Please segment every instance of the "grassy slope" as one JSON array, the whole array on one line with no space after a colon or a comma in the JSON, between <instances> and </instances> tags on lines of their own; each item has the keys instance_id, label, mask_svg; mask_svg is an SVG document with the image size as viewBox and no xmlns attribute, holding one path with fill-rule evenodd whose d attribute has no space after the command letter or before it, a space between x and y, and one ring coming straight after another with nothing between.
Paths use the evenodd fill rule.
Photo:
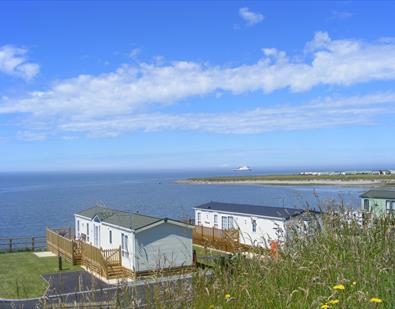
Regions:
<instances>
[{"instance_id":1,"label":"grassy slope","mask_svg":"<svg viewBox=\"0 0 395 309\"><path fill-rule=\"evenodd\" d=\"M264 175L252 176L248 175L228 176L217 176L201 178L190 178L187 180L196 181L207 181L212 182L221 181L242 181L275 180L289 181L300 180L307 180L311 181L318 180L342 180L346 181L365 180L395 180L395 175L371 175L365 174L367 175L322 175L316 176L306 175Z\"/></svg>"},{"instance_id":2,"label":"grassy slope","mask_svg":"<svg viewBox=\"0 0 395 309\"><path fill-rule=\"evenodd\" d=\"M157 294L153 308L166 308L165 299L177 299L180 308L203 308L220 309L235 308L318 308L327 303L330 308L395 308L395 230L389 232L391 226L395 229L395 218L388 218L377 222L369 229L346 223L337 216L327 215L324 221L325 230L309 238L296 238L281 250L278 258L258 254L251 259L239 256L233 257L231 264L225 267L215 264L209 276L201 274L194 276L192 289L181 286L178 290L171 286L165 291ZM380 298L383 302L376 305L369 301L374 297ZM339 291L333 288L341 283L345 289ZM330 305L330 301L338 301L338 304Z\"/></svg>"},{"instance_id":3,"label":"grassy slope","mask_svg":"<svg viewBox=\"0 0 395 309\"><path fill-rule=\"evenodd\" d=\"M47 286L47 282L40 277L41 274L56 272L58 268L58 262L57 257L53 257L39 258L31 252L19 252L17 253L6 253L0 254L0 298L25 298L42 296ZM75 270L80 268L70 264L63 260L63 270Z\"/></svg>"},{"instance_id":4,"label":"grassy slope","mask_svg":"<svg viewBox=\"0 0 395 309\"><path fill-rule=\"evenodd\" d=\"M339 300L339 304L329 307L334 308L376 308L369 300L373 297L378 297L384 301L377 308L395 308L395 299L394 295L395 285L395 232L388 233L390 226L395 227L395 218L379 221L370 229L363 229L355 225L342 224L338 218L329 216L325 223L325 232L309 239L297 239L284 248L279 259L257 257L253 259L247 259L240 257L235 258L232 266L222 269L217 267L213 280L208 280L200 276L195 282L195 289L194 308L318 308L322 305L332 300ZM346 287L344 291L337 291L332 288L338 284L342 284ZM224 298L227 293L235 300L228 301Z\"/></svg>"}]
</instances>

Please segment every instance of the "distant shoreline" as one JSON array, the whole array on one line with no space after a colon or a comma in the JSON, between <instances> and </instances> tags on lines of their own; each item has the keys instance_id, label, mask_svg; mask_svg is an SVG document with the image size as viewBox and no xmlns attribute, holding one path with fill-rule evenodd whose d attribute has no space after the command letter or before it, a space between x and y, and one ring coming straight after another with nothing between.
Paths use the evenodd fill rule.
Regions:
<instances>
[{"instance_id":1,"label":"distant shoreline","mask_svg":"<svg viewBox=\"0 0 395 309\"><path fill-rule=\"evenodd\" d=\"M179 184L215 184L238 185L242 184L249 185L268 185L279 186L283 185L298 186L320 185L325 186L395 186L395 175L388 175L384 176L374 175L358 175L336 176L331 176L327 177L323 176L310 176L288 175L280 175L278 176L232 176L216 177L181 179L175 182Z\"/></svg>"}]
</instances>

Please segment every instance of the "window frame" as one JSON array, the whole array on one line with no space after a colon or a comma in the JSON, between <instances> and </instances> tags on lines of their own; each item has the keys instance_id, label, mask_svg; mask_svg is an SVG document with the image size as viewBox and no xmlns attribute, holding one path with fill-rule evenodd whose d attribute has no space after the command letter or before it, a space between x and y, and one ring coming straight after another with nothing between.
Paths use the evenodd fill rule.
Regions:
<instances>
[{"instance_id":1,"label":"window frame","mask_svg":"<svg viewBox=\"0 0 395 309\"><path fill-rule=\"evenodd\" d=\"M218 214L214 214L214 227L217 228L218 228Z\"/></svg>"},{"instance_id":2,"label":"window frame","mask_svg":"<svg viewBox=\"0 0 395 309\"><path fill-rule=\"evenodd\" d=\"M233 216L228 216L228 229L234 229L234 220Z\"/></svg>"},{"instance_id":3,"label":"window frame","mask_svg":"<svg viewBox=\"0 0 395 309\"><path fill-rule=\"evenodd\" d=\"M368 198L365 198L364 201L364 210L366 211L370 211L370 202Z\"/></svg>"}]
</instances>

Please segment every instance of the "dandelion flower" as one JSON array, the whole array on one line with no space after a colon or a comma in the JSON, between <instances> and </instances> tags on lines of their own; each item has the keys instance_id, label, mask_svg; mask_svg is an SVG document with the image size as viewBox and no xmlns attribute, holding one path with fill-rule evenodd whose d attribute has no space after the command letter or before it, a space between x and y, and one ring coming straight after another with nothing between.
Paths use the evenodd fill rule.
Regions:
<instances>
[{"instance_id":1,"label":"dandelion flower","mask_svg":"<svg viewBox=\"0 0 395 309\"><path fill-rule=\"evenodd\" d=\"M340 301L337 299L333 300L330 300L328 303L332 305L335 305L339 303Z\"/></svg>"},{"instance_id":2,"label":"dandelion flower","mask_svg":"<svg viewBox=\"0 0 395 309\"><path fill-rule=\"evenodd\" d=\"M319 307L322 309L328 309L329 307L329 305L327 304L323 304Z\"/></svg>"},{"instance_id":3,"label":"dandelion flower","mask_svg":"<svg viewBox=\"0 0 395 309\"><path fill-rule=\"evenodd\" d=\"M227 299L231 298L231 295L230 294L226 294L225 297L225 299Z\"/></svg>"},{"instance_id":4,"label":"dandelion flower","mask_svg":"<svg viewBox=\"0 0 395 309\"><path fill-rule=\"evenodd\" d=\"M342 284L338 284L334 286L333 289L336 290L345 290L345 286Z\"/></svg>"},{"instance_id":5,"label":"dandelion flower","mask_svg":"<svg viewBox=\"0 0 395 309\"><path fill-rule=\"evenodd\" d=\"M353 281L352 284L354 287L356 285L356 281Z\"/></svg>"},{"instance_id":6,"label":"dandelion flower","mask_svg":"<svg viewBox=\"0 0 395 309\"><path fill-rule=\"evenodd\" d=\"M382 299L374 297L370 299L370 302L373 303L382 303L383 302Z\"/></svg>"}]
</instances>

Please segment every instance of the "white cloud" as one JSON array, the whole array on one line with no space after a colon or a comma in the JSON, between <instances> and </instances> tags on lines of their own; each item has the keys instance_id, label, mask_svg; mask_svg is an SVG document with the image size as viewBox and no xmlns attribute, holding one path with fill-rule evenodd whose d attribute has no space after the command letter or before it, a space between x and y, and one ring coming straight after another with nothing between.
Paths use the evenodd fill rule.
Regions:
<instances>
[{"instance_id":1,"label":"white cloud","mask_svg":"<svg viewBox=\"0 0 395 309\"><path fill-rule=\"evenodd\" d=\"M344 11L338 11L334 10L330 13L332 14L327 18L328 21L333 20L341 20L351 18L354 14L350 12Z\"/></svg>"},{"instance_id":2,"label":"white cloud","mask_svg":"<svg viewBox=\"0 0 395 309\"><path fill-rule=\"evenodd\" d=\"M327 97L299 105L279 105L266 108L262 107L247 111L220 113L187 113L181 114L159 113L141 113L96 120L81 120L59 124L59 130L67 132L81 132L93 136L116 136L123 133L138 131L152 132L164 130L193 130L225 134L256 134L274 131L286 131L354 125L365 125L372 124L377 115L395 113L395 92L340 98Z\"/></svg>"},{"instance_id":3,"label":"white cloud","mask_svg":"<svg viewBox=\"0 0 395 309\"><path fill-rule=\"evenodd\" d=\"M134 50L133 48L129 54L130 59L131 58L135 58L141 53L141 49L139 48L134 48Z\"/></svg>"},{"instance_id":4,"label":"white cloud","mask_svg":"<svg viewBox=\"0 0 395 309\"><path fill-rule=\"evenodd\" d=\"M0 72L10 75L22 78L26 80L30 80L36 76L39 72L40 68L38 64L27 62L27 50L23 48L16 47L11 45L6 45L4 46L0 46Z\"/></svg>"},{"instance_id":5,"label":"white cloud","mask_svg":"<svg viewBox=\"0 0 395 309\"><path fill-rule=\"evenodd\" d=\"M369 122L374 115L381 114L383 103L388 105L388 94L379 96L387 101L380 103L378 98L373 96L361 97L353 108L349 102L346 109L334 109L336 104L343 104L341 100L327 99L321 100L315 105L311 103L293 107L276 106L272 108L263 107L239 113L197 114L169 114L164 112L166 105L173 104L191 97L231 93L235 95L257 91L267 94L279 89L288 88L294 92L307 91L318 85L347 86L364 82L395 79L395 40L390 38L370 43L352 39L346 40L333 40L326 32L317 32L312 41L306 43L305 48L299 55L288 56L285 52L274 48L262 48L263 56L255 63L247 65L231 66L212 65L205 63L178 61L162 63L139 63L134 66L123 65L114 72L98 75L81 75L74 78L58 81L45 90L34 91L17 98L3 97L0 101L0 114L16 114L31 126L40 124L36 131L42 130L42 126L49 127L60 134L64 131L84 132L90 135L115 136L120 133L138 130L148 131L180 129L185 130L199 130L222 133L258 133L276 130L309 128ZM313 113L321 114L322 118L314 118ZM278 117L279 113L283 113L286 117ZM159 105L161 112L156 112Z\"/></svg>"},{"instance_id":6,"label":"white cloud","mask_svg":"<svg viewBox=\"0 0 395 309\"><path fill-rule=\"evenodd\" d=\"M17 139L24 141L30 141L28 142L38 141L42 141L47 139L47 135L46 134L42 132L26 131L18 131L17 134Z\"/></svg>"},{"instance_id":7,"label":"white cloud","mask_svg":"<svg viewBox=\"0 0 395 309\"><path fill-rule=\"evenodd\" d=\"M318 85L333 85L346 86L358 83L379 80L395 80L395 41L388 39L371 43L354 40L332 40L327 33L318 32L312 41L307 43L304 52L305 60L300 62L298 55L291 57L284 52L273 48L263 48L263 57L253 64L230 67L226 66L214 66L204 63L177 61L165 64L140 63L135 66L122 66L114 72L98 75L82 75L66 80L60 80L44 91L36 91L18 98L6 98L0 106L0 113L30 113L36 115L72 115L76 117L98 117L106 115L118 115L134 112L156 104L167 105L190 97L229 92L236 95L260 90L267 94L279 89L288 88L294 92L307 91Z\"/></svg>"},{"instance_id":8,"label":"white cloud","mask_svg":"<svg viewBox=\"0 0 395 309\"><path fill-rule=\"evenodd\" d=\"M264 17L261 13L257 12L254 12L245 7L239 9L239 14L241 18L245 21L248 26L252 26L263 21Z\"/></svg>"}]
</instances>

